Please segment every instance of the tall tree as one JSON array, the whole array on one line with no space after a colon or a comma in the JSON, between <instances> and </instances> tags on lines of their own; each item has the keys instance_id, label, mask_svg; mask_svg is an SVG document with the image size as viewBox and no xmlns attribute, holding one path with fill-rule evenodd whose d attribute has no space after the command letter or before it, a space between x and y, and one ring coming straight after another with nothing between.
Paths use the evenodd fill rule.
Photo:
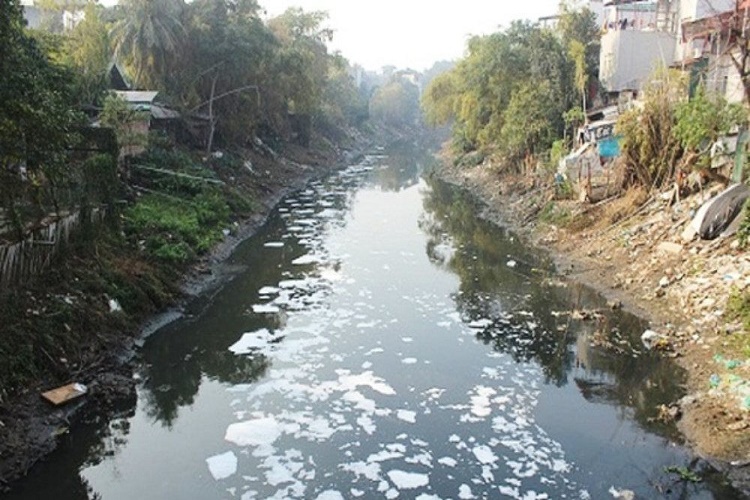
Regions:
<instances>
[{"instance_id":1,"label":"tall tree","mask_svg":"<svg viewBox=\"0 0 750 500\"><path fill-rule=\"evenodd\" d=\"M170 72L175 66L182 54L181 50L185 41L185 30L181 18L184 5L183 0L125 0L122 5L123 16L115 25L112 33L116 54L124 59L127 66L133 73L136 84L140 87L167 90Z\"/></svg>"},{"instance_id":2,"label":"tall tree","mask_svg":"<svg viewBox=\"0 0 750 500\"><path fill-rule=\"evenodd\" d=\"M73 30L65 41L65 51L64 62L74 68L77 76L79 98L82 104L92 104L97 101L106 86L107 70L112 57L108 29L100 16L100 8L95 2L90 2L84 10L85 14L83 21Z\"/></svg>"},{"instance_id":3,"label":"tall tree","mask_svg":"<svg viewBox=\"0 0 750 500\"><path fill-rule=\"evenodd\" d=\"M46 215L47 203L59 209L55 188L61 184L67 173L67 152L78 117L73 108L71 87L72 77L62 69L52 64L40 49L36 41L25 32L25 23L18 0L7 0L0 3L0 100L3 104L0 108L0 197L4 210L14 225L19 237L23 236L25 228L24 220L19 211L19 201L25 196L34 201L28 204L36 208L36 216Z\"/></svg>"},{"instance_id":4,"label":"tall tree","mask_svg":"<svg viewBox=\"0 0 750 500\"><path fill-rule=\"evenodd\" d=\"M409 81L396 75L389 83L377 89L370 102L370 114L372 118L393 126L414 125L419 116L419 89Z\"/></svg>"},{"instance_id":5,"label":"tall tree","mask_svg":"<svg viewBox=\"0 0 750 500\"><path fill-rule=\"evenodd\" d=\"M312 114L316 111L320 103L328 74L328 55L326 43L332 40L333 32L324 25L328 17L327 13L320 11L306 12L299 8L290 8L281 15L269 21L269 26L281 44L281 49L278 53L277 68L282 86L287 96L290 110L297 113Z\"/></svg>"},{"instance_id":6,"label":"tall tree","mask_svg":"<svg viewBox=\"0 0 750 500\"><path fill-rule=\"evenodd\" d=\"M585 64L588 81L594 81L598 78L600 49L601 27L597 25L595 13L587 7L577 7L568 0L561 3L561 13L557 29L562 38L563 46L570 49L571 43L578 42L583 46L585 54Z\"/></svg>"}]
</instances>

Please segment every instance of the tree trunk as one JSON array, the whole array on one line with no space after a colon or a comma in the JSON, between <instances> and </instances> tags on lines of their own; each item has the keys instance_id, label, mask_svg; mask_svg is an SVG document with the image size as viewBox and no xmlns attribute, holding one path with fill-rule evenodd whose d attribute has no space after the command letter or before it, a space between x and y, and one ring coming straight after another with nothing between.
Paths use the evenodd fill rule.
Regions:
<instances>
[{"instance_id":1,"label":"tree trunk","mask_svg":"<svg viewBox=\"0 0 750 500\"><path fill-rule=\"evenodd\" d=\"M207 142L207 155L211 155L212 151L215 128L217 122L214 116L214 107L213 109L214 101L216 84L218 79L218 73L213 77L211 90L211 94L208 105L209 107L209 134Z\"/></svg>"}]
</instances>

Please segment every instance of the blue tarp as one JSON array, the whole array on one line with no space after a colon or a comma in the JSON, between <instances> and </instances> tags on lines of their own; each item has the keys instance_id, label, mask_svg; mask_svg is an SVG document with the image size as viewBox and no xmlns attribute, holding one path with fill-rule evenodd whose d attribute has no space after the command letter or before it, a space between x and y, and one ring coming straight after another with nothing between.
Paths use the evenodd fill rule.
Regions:
<instances>
[{"instance_id":1,"label":"blue tarp","mask_svg":"<svg viewBox=\"0 0 750 500\"><path fill-rule=\"evenodd\" d=\"M598 148L599 156L605 158L609 159L614 158L619 156L621 151L620 144L620 136L613 136L598 141Z\"/></svg>"}]
</instances>

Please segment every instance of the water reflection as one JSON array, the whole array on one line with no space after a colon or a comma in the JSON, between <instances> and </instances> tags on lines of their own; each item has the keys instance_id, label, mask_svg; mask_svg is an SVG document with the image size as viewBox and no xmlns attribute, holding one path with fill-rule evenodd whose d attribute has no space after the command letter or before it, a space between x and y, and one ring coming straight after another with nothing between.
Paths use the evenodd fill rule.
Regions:
<instances>
[{"instance_id":1,"label":"water reflection","mask_svg":"<svg viewBox=\"0 0 750 500\"><path fill-rule=\"evenodd\" d=\"M546 279L550 274L551 264L545 256L531 249L507 231L496 228L475 215L482 210L467 194L439 180L431 179L424 200L425 214L419 225L429 236L426 251L433 262L449 269L461 278L460 290L453 298L466 323L476 322L476 337L497 351L509 354L518 362L534 361L542 367L548 383L564 387L572 378L583 396L590 402L616 404L633 417L644 429L676 436L674 426L662 424L657 418L659 405L680 398L683 392L684 373L675 364L639 350L638 339L646 323L631 314L619 311L607 311L605 301L589 289L580 285L561 283ZM601 311L601 315L590 321L572 319L569 313L577 309ZM615 338L622 349L610 350L591 346L598 337ZM445 247L456 248L455 252L445 256Z\"/></svg>"}]
</instances>

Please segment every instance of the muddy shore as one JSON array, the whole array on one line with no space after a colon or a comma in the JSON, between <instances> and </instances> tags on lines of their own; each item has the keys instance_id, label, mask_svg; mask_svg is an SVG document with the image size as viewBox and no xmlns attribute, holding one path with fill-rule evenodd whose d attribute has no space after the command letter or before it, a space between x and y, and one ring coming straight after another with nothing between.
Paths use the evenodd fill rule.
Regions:
<instances>
[{"instance_id":1,"label":"muddy shore","mask_svg":"<svg viewBox=\"0 0 750 500\"><path fill-rule=\"evenodd\" d=\"M694 454L725 474L734 487L750 498L750 412L745 406L744 392L737 394L737 387L724 381L739 379L744 389L750 376L750 367L742 348L746 333L739 322L733 321L723 313L731 290L750 286L750 256L739 248L734 237L711 242L682 239L689 216L666 210L658 200L615 223L609 222L608 216L625 201L617 199L582 209L577 202L563 202L566 212L578 210L584 213L573 229L540 220L540 214L554 197L554 190L515 178L500 176L490 163L467 169L453 166L446 158L436 176L471 191L484 205L483 217L496 224L509 228L530 244L548 252L560 273L601 293L613 307L621 307L645 319L664 341L664 356L674 358L687 374L686 397L667 406L688 446ZM701 198L683 202L691 207L702 202ZM719 384L708 382L713 379L722 380Z\"/></svg>"}]
</instances>

